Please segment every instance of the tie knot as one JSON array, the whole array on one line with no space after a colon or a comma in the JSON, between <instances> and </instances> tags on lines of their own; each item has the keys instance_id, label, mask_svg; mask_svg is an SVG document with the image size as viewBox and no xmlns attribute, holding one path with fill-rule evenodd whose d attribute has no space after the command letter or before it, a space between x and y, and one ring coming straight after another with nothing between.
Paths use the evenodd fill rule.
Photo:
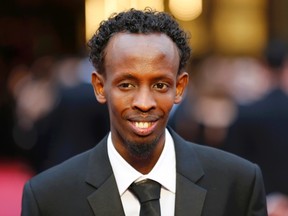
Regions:
<instances>
[{"instance_id":1,"label":"tie knot","mask_svg":"<svg viewBox=\"0 0 288 216\"><path fill-rule=\"evenodd\" d=\"M159 200L160 198L160 193L161 185L157 182L149 179L145 179L145 180L139 182L133 183L130 185L129 190L137 197L140 202L140 203L144 203L148 201L155 200Z\"/></svg>"}]
</instances>

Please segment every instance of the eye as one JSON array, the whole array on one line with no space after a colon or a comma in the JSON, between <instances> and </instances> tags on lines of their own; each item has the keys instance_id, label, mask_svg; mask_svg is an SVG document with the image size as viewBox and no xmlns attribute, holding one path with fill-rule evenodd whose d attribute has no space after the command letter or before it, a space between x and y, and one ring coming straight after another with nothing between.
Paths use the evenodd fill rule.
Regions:
<instances>
[{"instance_id":1,"label":"eye","mask_svg":"<svg viewBox=\"0 0 288 216\"><path fill-rule=\"evenodd\" d=\"M134 85L130 83L122 83L117 86L121 89L129 89L134 88Z\"/></svg>"},{"instance_id":2,"label":"eye","mask_svg":"<svg viewBox=\"0 0 288 216\"><path fill-rule=\"evenodd\" d=\"M165 83L159 82L161 83L158 83L154 84L153 88L154 88L161 91L166 91L168 89L169 85Z\"/></svg>"}]
</instances>

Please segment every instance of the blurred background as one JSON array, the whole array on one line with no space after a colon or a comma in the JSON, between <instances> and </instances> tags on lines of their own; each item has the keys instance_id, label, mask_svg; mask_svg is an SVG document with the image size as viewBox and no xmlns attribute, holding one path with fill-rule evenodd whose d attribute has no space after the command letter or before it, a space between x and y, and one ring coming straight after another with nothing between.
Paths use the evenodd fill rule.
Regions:
<instances>
[{"instance_id":1,"label":"blurred background","mask_svg":"<svg viewBox=\"0 0 288 216\"><path fill-rule=\"evenodd\" d=\"M97 103L90 82L90 78L93 68L88 60L86 43L98 27L100 21L107 18L111 13L131 8L143 9L147 6L172 13L184 29L190 33L190 41L193 51L192 58L187 67L191 79L183 103L174 107L168 124L185 138L193 142L229 151L257 163L262 170L267 194L269 216L287 215L288 175L288 66L287 55L288 33L288 1L282 0L141 0L0 0L0 134L0 215L19 215L22 189L24 182L32 176L74 155L90 148L103 138L109 129L109 119L106 106Z\"/></svg>"}]
</instances>

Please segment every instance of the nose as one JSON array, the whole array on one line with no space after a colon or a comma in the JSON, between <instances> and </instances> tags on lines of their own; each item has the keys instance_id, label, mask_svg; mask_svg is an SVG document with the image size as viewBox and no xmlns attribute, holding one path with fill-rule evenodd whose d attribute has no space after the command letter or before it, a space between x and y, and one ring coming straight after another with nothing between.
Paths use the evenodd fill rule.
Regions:
<instances>
[{"instance_id":1,"label":"nose","mask_svg":"<svg viewBox=\"0 0 288 216\"><path fill-rule=\"evenodd\" d=\"M139 88L137 92L134 96L132 104L133 108L136 109L140 110L141 112L145 112L150 111L150 110L155 108L156 106L156 101L154 97L153 92L147 87Z\"/></svg>"}]
</instances>

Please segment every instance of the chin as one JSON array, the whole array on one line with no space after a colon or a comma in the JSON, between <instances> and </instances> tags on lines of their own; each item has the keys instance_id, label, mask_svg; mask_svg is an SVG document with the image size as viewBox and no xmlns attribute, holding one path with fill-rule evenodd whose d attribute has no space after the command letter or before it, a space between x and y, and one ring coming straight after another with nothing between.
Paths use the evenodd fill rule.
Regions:
<instances>
[{"instance_id":1,"label":"chin","mask_svg":"<svg viewBox=\"0 0 288 216\"><path fill-rule=\"evenodd\" d=\"M153 153L155 149L157 144L157 140L154 140L154 141L147 144L147 141L146 143L142 143L136 142L138 143L132 142L127 141L127 146L128 150L132 156L138 158L145 159L149 158L152 153Z\"/></svg>"}]
</instances>

